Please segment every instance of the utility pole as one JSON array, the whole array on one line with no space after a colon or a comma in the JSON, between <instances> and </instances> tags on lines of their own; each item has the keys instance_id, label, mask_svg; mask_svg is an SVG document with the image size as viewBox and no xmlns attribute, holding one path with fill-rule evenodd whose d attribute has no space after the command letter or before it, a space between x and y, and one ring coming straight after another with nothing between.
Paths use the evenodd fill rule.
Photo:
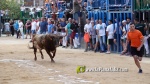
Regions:
<instances>
[{"instance_id":1,"label":"utility pole","mask_svg":"<svg viewBox=\"0 0 150 84\"><path fill-rule=\"evenodd\" d=\"M35 0L33 2L34 4L34 8L36 5Z\"/></svg>"},{"instance_id":2,"label":"utility pole","mask_svg":"<svg viewBox=\"0 0 150 84\"><path fill-rule=\"evenodd\" d=\"M1 31L2 27L1 23L2 25L1 20L1 8L0 10L0 38L2 33Z\"/></svg>"}]
</instances>

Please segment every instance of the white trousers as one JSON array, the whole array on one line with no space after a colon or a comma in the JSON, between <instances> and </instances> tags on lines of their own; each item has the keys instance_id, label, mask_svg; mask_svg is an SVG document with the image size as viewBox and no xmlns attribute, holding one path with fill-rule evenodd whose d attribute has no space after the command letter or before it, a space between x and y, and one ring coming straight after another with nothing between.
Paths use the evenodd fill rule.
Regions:
<instances>
[{"instance_id":1,"label":"white trousers","mask_svg":"<svg viewBox=\"0 0 150 84\"><path fill-rule=\"evenodd\" d=\"M22 36L21 38L24 39L24 35L23 28L21 28L19 29Z\"/></svg>"},{"instance_id":2,"label":"white trousers","mask_svg":"<svg viewBox=\"0 0 150 84\"><path fill-rule=\"evenodd\" d=\"M144 36L144 45L146 52L146 54L149 54L149 49L148 40L147 42L148 37L146 36Z\"/></svg>"},{"instance_id":3,"label":"white trousers","mask_svg":"<svg viewBox=\"0 0 150 84\"><path fill-rule=\"evenodd\" d=\"M64 36L63 39L63 43L62 44L63 46L67 46L67 37L66 35L65 37L66 33L62 33L62 36Z\"/></svg>"},{"instance_id":4,"label":"white trousers","mask_svg":"<svg viewBox=\"0 0 150 84\"><path fill-rule=\"evenodd\" d=\"M76 37L73 39L74 47L76 48L80 45L79 40L80 39Z\"/></svg>"}]
</instances>

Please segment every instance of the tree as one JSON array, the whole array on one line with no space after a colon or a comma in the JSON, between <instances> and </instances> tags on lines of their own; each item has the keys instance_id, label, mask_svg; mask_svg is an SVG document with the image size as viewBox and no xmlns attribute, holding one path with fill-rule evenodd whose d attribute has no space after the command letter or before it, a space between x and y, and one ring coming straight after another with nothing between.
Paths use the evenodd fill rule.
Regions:
<instances>
[{"instance_id":1,"label":"tree","mask_svg":"<svg viewBox=\"0 0 150 84\"><path fill-rule=\"evenodd\" d=\"M0 0L0 9L3 10L9 10L8 16L13 19L18 19L20 16L20 3L16 2L19 0Z\"/></svg>"}]
</instances>

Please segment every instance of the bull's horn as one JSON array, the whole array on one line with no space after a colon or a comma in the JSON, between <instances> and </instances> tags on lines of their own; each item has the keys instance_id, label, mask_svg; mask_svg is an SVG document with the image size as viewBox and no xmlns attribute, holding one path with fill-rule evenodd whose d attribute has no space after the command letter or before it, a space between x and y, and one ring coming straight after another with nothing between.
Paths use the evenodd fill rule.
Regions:
<instances>
[{"instance_id":1,"label":"bull's horn","mask_svg":"<svg viewBox=\"0 0 150 84\"><path fill-rule=\"evenodd\" d=\"M33 47L30 47L29 43L28 42L28 47L29 49L33 49Z\"/></svg>"}]
</instances>

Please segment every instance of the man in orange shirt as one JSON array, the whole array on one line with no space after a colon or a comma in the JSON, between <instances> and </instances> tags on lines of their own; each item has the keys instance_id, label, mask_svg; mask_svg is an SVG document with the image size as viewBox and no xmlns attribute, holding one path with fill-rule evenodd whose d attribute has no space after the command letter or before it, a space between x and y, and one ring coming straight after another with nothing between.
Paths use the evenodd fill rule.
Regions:
<instances>
[{"instance_id":1,"label":"man in orange shirt","mask_svg":"<svg viewBox=\"0 0 150 84\"><path fill-rule=\"evenodd\" d=\"M141 70L140 62L138 61L142 61L142 57L144 53L144 47L143 46L144 42L144 38L141 32L140 31L135 29L135 26L132 22L130 25L130 30L127 35L127 44L128 44L130 40L131 42L131 55L133 56L135 63L139 69L139 73L142 73L142 68ZM127 46L126 44L126 48L127 50Z\"/></svg>"}]
</instances>

